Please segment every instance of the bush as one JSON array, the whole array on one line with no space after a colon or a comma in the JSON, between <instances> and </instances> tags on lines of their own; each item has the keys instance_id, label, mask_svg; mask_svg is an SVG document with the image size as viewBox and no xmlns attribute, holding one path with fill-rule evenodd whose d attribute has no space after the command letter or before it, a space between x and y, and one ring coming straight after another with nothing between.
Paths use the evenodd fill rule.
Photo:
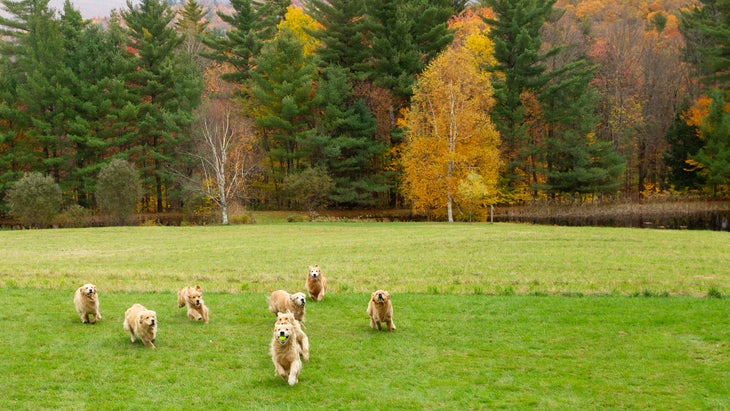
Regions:
<instances>
[{"instance_id":1,"label":"bush","mask_svg":"<svg viewBox=\"0 0 730 411\"><path fill-rule=\"evenodd\" d=\"M247 214L236 214L231 218L231 222L234 224L249 224L252 222L250 216Z\"/></svg>"},{"instance_id":2,"label":"bush","mask_svg":"<svg viewBox=\"0 0 730 411\"><path fill-rule=\"evenodd\" d=\"M77 204L74 204L67 208L57 219L59 226L67 228L72 228L85 227L89 226L92 215L91 211Z\"/></svg>"},{"instance_id":3,"label":"bush","mask_svg":"<svg viewBox=\"0 0 730 411\"><path fill-rule=\"evenodd\" d=\"M98 205L103 215L108 223L116 225L125 225L133 223L137 204L142 194L141 182L138 172L131 163L125 160L118 159L114 159L106 166L102 168L98 175L96 195Z\"/></svg>"},{"instance_id":4,"label":"bush","mask_svg":"<svg viewBox=\"0 0 730 411\"><path fill-rule=\"evenodd\" d=\"M50 176L45 176L37 172L27 173L11 187L7 195L6 200L8 204L10 214L19 220L23 225L43 228L51 226L54 220L60 211L62 203L62 195L60 187Z\"/></svg>"},{"instance_id":5,"label":"bush","mask_svg":"<svg viewBox=\"0 0 730 411\"><path fill-rule=\"evenodd\" d=\"M328 197L330 192L334 187L334 183L332 179L325 170L317 168L308 168L296 174L292 174L284 178L284 189L292 196L292 200L305 208L309 214L310 220L313 220L316 215L317 210L326 207L329 201Z\"/></svg>"}]
</instances>

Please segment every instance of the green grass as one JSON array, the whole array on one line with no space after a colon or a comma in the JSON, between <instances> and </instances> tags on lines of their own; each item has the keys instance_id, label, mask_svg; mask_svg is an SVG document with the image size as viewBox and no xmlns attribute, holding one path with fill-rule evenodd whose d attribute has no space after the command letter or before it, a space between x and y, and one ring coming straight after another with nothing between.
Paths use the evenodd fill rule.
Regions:
<instances>
[{"instance_id":1,"label":"green grass","mask_svg":"<svg viewBox=\"0 0 730 411\"><path fill-rule=\"evenodd\" d=\"M311 409L493 409L497 408L580 409L726 409L730 401L730 323L726 301L704 298L563 297L394 294L396 331L392 333L371 331L366 313L367 293L330 294L323 303L309 303L306 329L310 340L312 360L304 366L298 385L291 387L274 375L268 349L274 317L265 310L265 295L254 293L209 293L205 296L212 313L208 325L188 321L173 293L107 293L100 295L103 319L96 325L81 325L73 310L71 293L64 291L29 289L5 289L4 302L15 309L2 311L3 337L0 344L1 386L0 406L4 409ZM135 301L157 310L160 326L155 351L131 342L122 328L122 312Z\"/></svg>"},{"instance_id":2,"label":"green grass","mask_svg":"<svg viewBox=\"0 0 730 411\"><path fill-rule=\"evenodd\" d=\"M294 223L284 224L195 227L137 227L12 231L0 231L0 286L26 288L69 289L91 280L103 291L176 291L182 283L198 282L208 291L245 292L270 292L272 287L301 288L308 264L320 264L333 292L367 292L381 286L395 292L482 294L610 294L629 295L646 292L656 294L706 296L711 289L723 295L730 295L730 239L725 232L560 227L502 224L351 223Z\"/></svg>"},{"instance_id":3,"label":"green grass","mask_svg":"<svg viewBox=\"0 0 730 411\"><path fill-rule=\"evenodd\" d=\"M726 233L599 228L570 228L504 224L350 223L308 223L207 227L140 227L56 230L0 231L0 289L6 309L0 312L0 365L0 409L628 409L645 410L730 409L730 271L730 240ZM274 375L268 349L274 317L266 308L266 294L276 288L300 291L308 264L320 264L331 285L324 302L307 304L307 325L312 357L293 388ZM122 328L123 311L137 301L157 311L160 323L156 351L131 342ZM371 331L365 310L370 291L381 286L392 292L397 330L392 333ZM201 283L211 314L210 324L192 323L176 304L176 289L191 283ZM102 320L96 325L81 324L73 309L73 291L84 282L94 282L100 289Z\"/></svg>"}]
</instances>

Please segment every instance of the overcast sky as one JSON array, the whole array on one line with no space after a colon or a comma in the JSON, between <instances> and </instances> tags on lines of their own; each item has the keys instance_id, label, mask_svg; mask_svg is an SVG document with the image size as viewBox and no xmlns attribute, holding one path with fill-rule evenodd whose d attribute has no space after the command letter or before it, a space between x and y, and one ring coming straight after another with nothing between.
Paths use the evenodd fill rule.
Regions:
<instances>
[{"instance_id":1,"label":"overcast sky","mask_svg":"<svg viewBox=\"0 0 730 411\"><path fill-rule=\"evenodd\" d=\"M109 16L112 9L123 10L121 9L126 9L126 0L70 0L76 9L80 10L83 18L104 17ZM63 9L64 0L49 0L49 6L61 12ZM133 4L138 3L138 0L132 0Z\"/></svg>"}]
</instances>

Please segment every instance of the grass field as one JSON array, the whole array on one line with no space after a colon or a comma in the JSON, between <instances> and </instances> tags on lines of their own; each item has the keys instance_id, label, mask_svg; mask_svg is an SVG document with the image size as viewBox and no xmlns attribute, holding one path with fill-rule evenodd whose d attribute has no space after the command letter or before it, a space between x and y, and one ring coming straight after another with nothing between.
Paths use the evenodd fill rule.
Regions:
<instances>
[{"instance_id":1,"label":"grass field","mask_svg":"<svg viewBox=\"0 0 730 411\"><path fill-rule=\"evenodd\" d=\"M492 409L730 409L730 269L730 240L728 233L599 228L569 228L503 224L356 223L299 223L208 227L136 227L54 230L0 231L0 284L6 309L1 311L0 362L0 408L7 409ZM301 291L307 264L320 264L331 285L324 302L307 304L307 325L312 357L293 388L274 375L268 349L274 316L266 311L266 294L276 288ZM124 310L137 301L157 311L160 323L156 351L130 342L121 325ZM394 333L371 331L365 310L370 291L380 287L392 291L397 329ZM72 307L73 290L86 281L99 286L103 319L96 325L81 325ZM191 283L201 283L211 314L210 324L192 323L176 305L176 289Z\"/></svg>"}]
</instances>

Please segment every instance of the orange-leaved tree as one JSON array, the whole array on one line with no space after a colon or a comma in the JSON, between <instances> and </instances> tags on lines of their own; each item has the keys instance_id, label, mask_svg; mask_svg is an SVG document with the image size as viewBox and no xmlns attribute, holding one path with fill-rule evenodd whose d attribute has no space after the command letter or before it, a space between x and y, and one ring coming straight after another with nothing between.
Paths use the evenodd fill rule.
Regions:
<instances>
[{"instance_id":1,"label":"orange-leaved tree","mask_svg":"<svg viewBox=\"0 0 730 411\"><path fill-rule=\"evenodd\" d=\"M407 137L401 160L403 169L403 195L410 202L415 212L426 212L438 218L447 217L449 222L454 220L454 209L461 201L459 186L470 174L478 174L490 192L494 192L498 176L499 160L499 136L489 117L490 110L493 106L492 89L486 74L479 69L475 55L469 48L456 44L443 52L430 64L416 84L411 104L404 118L407 129Z\"/></svg>"}]
</instances>

